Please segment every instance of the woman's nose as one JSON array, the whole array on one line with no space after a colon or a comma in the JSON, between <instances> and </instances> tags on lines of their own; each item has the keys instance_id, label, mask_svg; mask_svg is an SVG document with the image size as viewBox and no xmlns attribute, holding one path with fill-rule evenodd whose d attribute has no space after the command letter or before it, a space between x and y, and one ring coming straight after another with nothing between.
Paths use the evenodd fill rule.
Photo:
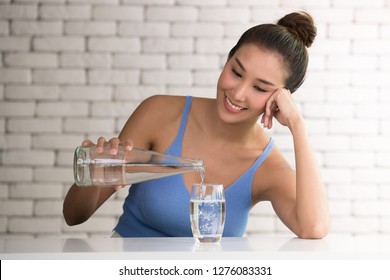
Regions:
<instances>
[{"instance_id":1,"label":"woman's nose","mask_svg":"<svg viewBox=\"0 0 390 280\"><path fill-rule=\"evenodd\" d=\"M234 93L234 98L239 101L242 101L246 99L247 89L248 91L248 86L243 83L241 83L235 88Z\"/></svg>"}]
</instances>

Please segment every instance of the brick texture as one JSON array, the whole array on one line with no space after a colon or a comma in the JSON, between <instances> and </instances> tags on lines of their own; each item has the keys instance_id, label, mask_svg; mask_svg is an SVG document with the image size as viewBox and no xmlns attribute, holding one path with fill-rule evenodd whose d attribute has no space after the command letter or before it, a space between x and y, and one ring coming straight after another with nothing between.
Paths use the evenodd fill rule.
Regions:
<instances>
[{"instance_id":1,"label":"brick texture","mask_svg":"<svg viewBox=\"0 0 390 280\"><path fill-rule=\"evenodd\" d=\"M0 1L0 236L24 237L55 236L72 237L109 236L122 210L122 204L127 192L124 188L103 205L90 220L80 226L68 227L62 218L62 200L73 180L72 171L73 150L87 137L93 138L102 135L108 138L117 135L127 118L142 100L156 93L213 97L219 73L229 51L243 31L255 24L274 21L289 11L306 10L314 16L318 29L318 36L309 51L311 55L308 74L304 84L294 97L307 122L310 137L326 184L332 218L331 234L350 235L390 235L390 95L388 90L390 83L390 1L378 0L300 1L214 0L205 1L187 0L125 0L11 1ZM289 234L288 230L276 216L270 203L264 201L252 210L246 235ZM289 161L294 167L294 156L291 136L285 128L276 125L270 132Z\"/></svg>"}]
</instances>

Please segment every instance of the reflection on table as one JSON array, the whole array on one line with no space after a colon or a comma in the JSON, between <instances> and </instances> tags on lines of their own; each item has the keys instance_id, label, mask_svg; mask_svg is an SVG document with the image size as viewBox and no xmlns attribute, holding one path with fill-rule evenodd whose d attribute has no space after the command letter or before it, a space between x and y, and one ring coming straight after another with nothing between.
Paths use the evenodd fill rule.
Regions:
<instances>
[{"instance_id":1,"label":"reflection on table","mask_svg":"<svg viewBox=\"0 0 390 280\"><path fill-rule=\"evenodd\" d=\"M390 259L390 238L382 237L329 237L318 240L306 240L288 236L266 236L253 238L223 238L219 244L199 244L192 238L88 238L84 239L78 238L57 239L53 238L41 239L0 239L0 259L205 259L235 259L239 258L256 259L294 259L355 258L362 259L371 258Z\"/></svg>"}]
</instances>

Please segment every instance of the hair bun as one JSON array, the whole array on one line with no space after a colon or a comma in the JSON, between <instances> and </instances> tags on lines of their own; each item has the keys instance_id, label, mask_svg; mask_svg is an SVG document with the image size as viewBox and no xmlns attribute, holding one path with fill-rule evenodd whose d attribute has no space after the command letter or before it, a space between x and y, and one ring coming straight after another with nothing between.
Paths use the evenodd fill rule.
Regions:
<instances>
[{"instance_id":1,"label":"hair bun","mask_svg":"<svg viewBox=\"0 0 390 280\"><path fill-rule=\"evenodd\" d=\"M284 27L288 29L288 31L298 38L306 47L310 47L312 44L317 34L317 30L314 24L313 18L309 14L305 12L295 12L286 15L277 22L277 24Z\"/></svg>"}]
</instances>

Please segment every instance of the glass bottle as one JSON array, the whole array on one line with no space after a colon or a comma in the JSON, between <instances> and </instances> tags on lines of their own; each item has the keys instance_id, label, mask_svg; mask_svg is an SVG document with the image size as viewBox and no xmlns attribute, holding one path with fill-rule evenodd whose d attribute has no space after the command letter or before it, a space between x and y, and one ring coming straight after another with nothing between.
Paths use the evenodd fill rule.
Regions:
<instances>
[{"instance_id":1,"label":"glass bottle","mask_svg":"<svg viewBox=\"0 0 390 280\"><path fill-rule=\"evenodd\" d=\"M112 156L109 152L109 145L105 145L103 153L98 153L95 146L91 146L85 147L81 146L76 148L74 155L73 169L75 183L79 186L85 187L96 186L122 186L129 185L140 182L189 172L199 172L202 179L205 171L203 161L198 159L191 159L183 158L134 147L131 151L126 151L123 145L119 145L117 154Z\"/></svg>"}]
</instances>

